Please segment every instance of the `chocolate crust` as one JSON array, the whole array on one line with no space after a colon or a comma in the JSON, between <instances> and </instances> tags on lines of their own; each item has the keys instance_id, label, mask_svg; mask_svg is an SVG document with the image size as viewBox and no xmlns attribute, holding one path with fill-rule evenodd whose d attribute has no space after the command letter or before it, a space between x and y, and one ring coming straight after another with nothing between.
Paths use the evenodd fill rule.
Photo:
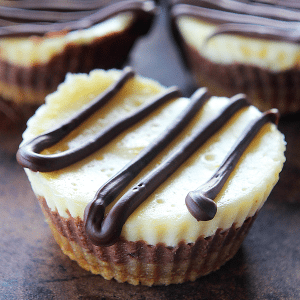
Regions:
<instances>
[{"instance_id":1,"label":"chocolate crust","mask_svg":"<svg viewBox=\"0 0 300 300\"><path fill-rule=\"evenodd\" d=\"M241 227L237 228L234 223L231 228L226 230L218 229L214 235L206 238L200 237L193 243L180 242L176 247L169 247L162 243L154 245L150 245L143 241L132 242L119 238L116 243L108 247L102 246L95 246L87 237L84 230L84 225L82 220L78 218L73 218L69 213L69 218L62 218L57 211L51 211L46 202L45 198L39 196L38 198L47 221L56 240L62 249L64 253L72 259L77 261L79 265L95 274L100 274L106 279L110 279L114 278L120 282L128 282L132 284L140 284L149 285L181 283L187 281L193 281L200 277L218 269L227 261L235 255L248 232L257 215L257 213L252 217L247 218Z\"/></svg>"},{"instance_id":2,"label":"chocolate crust","mask_svg":"<svg viewBox=\"0 0 300 300\"><path fill-rule=\"evenodd\" d=\"M236 63L227 65L213 62L201 56L197 50L191 47L186 45L186 52L189 59L188 63L194 74L205 81L213 78L215 85L224 91L224 96L230 96L240 92L245 92L262 111L273 107L277 107L283 115L284 113L300 111L300 73L299 69L295 67L291 69L279 72L275 72L256 66Z\"/></svg>"},{"instance_id":3,"label":"chocolate crust","mask_svg":"<svg viewBox=\"0 0 300 300\"><path fill-rule=\"evenodd\" d=\"M91 43L85 44L68 43L62 52L55 55L47 62L42 64L36 64L25 68L0 59L0 83L5 86L6 84L10 88L18 89L19 99L14 99L15 97L10 95L9 91L1 91L2 96L16 102L43 103L44 99L46 95L56 90L57 86L64 81L65 77L68 72L75 73L87 73L96 68L106 69L115 68L121 68L128 59L128 55L135 42L138 37L147 33L155 15L144 16L137 16L130 27L120 32L115 32L105 36L94 39ZM36 100L31 93L27 93L28 89L36 95Z\"/></svg>"}]
</instances>

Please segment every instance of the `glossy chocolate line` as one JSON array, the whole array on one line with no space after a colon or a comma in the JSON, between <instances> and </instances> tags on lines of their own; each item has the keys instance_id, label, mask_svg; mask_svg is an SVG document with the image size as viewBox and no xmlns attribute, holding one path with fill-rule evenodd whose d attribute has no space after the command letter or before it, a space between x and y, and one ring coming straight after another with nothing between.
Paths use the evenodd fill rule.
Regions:
<instances>
[{"instance_id":1,"label":"glossy chocolate line","mask_svg":"<svg viewBox=\"0 0 300 300\"><path fill-rule=\"evenodd\" d=\"M254 3L258 5L268 5L280 7L287 8L300 9L300 4L298 0L275 0L277 1L271 0L242 0L243 2L250 3Z\"/></svg>"},{"instance_id":2,"label":"glossy chocolate line","mask_svg":"<svg viewBox=\"0 0 300 300\"><path fill-rule=\"evenodd\" d=\"M121 197L104 218L104 211L102 206L95 206L95 211L90 214L91 218L87 223L88 235L92 242L96 245L111 245L117 240L121 233L123 226L127 219L133 212L150 194L154 192L156 188L168 178L200 147L214 134L224 126L229 119L239 110L249 105L243 95L238 95L220 114L211 121L200 127L180 145L179 145L169 157L153 170L131 189Z\"/></svg>"},{"instance_id":3,"label":"glossy chocolate line","mask_svg":"<svg viewBox=\"0 0 300 300\"><path fill-rule=\"evenodd\" d=\"M74 12L58 12L33 10L27 10L18 8L2 7L0 5L0 18L6 20L10 21L15 22L15 24L22 22L30 22L34 23L41 22L64 22L68 21L75 20L85 17L91 14L91 11L86 12L82 12L78 11Z\"/></svg>"},{"instance_id":4,"label":"glossy chocolate line","mask_svg":"<svg viewBox=\"0 0 300 300\"><path fill-rule=\"evenodd\" d=\"M193 216L199 221L207 221L213 219L217 211L217 206L214 201L216 197L220 192L226 182L246 149L262 127L269 122L278 123L279 114L277 109L273 109L266 112L261 116L252 122L250 128L241 135L226 158L224 160L222 164L211 178L204 184L194 191L189 192L185 200L188 209Z\"/></svg>"},{"instance_id":5,"label":"glossy chocolate line","mask_svg":"<svg viewBox=\"0 0 300 300\"><path fill-rule=\"evenodd\" d=\"M98 241L98 232L101 231L101 226L104 216L106 207L117 198L117 197L122 191L141 171L151 161L160 153L164 150L167 145L175 139L189 123L196 113L201 109L204 104L210 97L206 89L202 88L197 91L191 98L190 102L186 109L181 114L177 116L173 123L153 142L139 153L133 160L99 189L94 198L88 205L85 210L84 219L86 233L93 242L95 236L97 236L95 243Z\"/></svg>"},{"instance_id":6,"label":"glossy chocolate line","mask_svg":"<svg viewBox=\"0 0 300 300\"><path fill-rule=\"evenodd\" d=\"M95 1L81 0L70 1L62 0L47 1L35 0L19 0L17 1L6 1L4 5L7 7L19 8L24 9L40 10L65 11L75 11L92 10L108 5L113 2L119 2L123 0L93 0Z\"/></svg>"},{"instance_id":7,"label":"glossy chocolate line","mask_svg":"<svg viewBox=\"0 0 300 300\"><path fill-rule=\"evenodd\" d=\"M293 30L289 30L277 28L269 28L266 31L266 27L259 25L252 25L242 26L245 24L222 24L224 25L219 25L215 31L205 39L205 43L207 43L213 38L220 35L230 34L246 36L247 37L262 38L270 40L276 39L278 41L287 41L295 43L300 43L300 30L298 29Z\"/></svg>"},{"instance_id":8,"label":"glossy chocolate line","mask_svg":"<svg viewBox=\"0 0 300 300\"><path fill-rule=\"evenodd\" d=\"M210 22L215 25L236 23L242 24L245 26L249 24L254 25L252 24L277 28L290 29L296 29L298 26L298 22L290 22L261 17L258 16L241 14L218 10L213 9L209 9L204 7L193 6L184 4L180 4L172 8L172 13L176 18L180 16L189 16L197 18L200 18L205 21Z\"/></svg>"},{"instance_id":9,"label":"glossy chocolate line","mask_svg":"<svg viewBox=\"0 0 300 300\"><path fill-rule=\"evenodd\" d=\"M70 149L60 153L49 155L42 155L37 153L57 143L65 136L82 123L77 116L69 121L63 124L56 129L41 135L25 144L17 151L17 159L19 164L34 171L49 172L61 169L71 165L87 157L101 148L114 139L118 135L137 123L147 116L160 106L172 99L181 95L177 88L169 88L166 92L157 96L152 101L137 109L134 112L106 127L87 142L75 148ZM84 114L86 120L91 114L84 110L78 115ZM91 108L89 112L93 111Z\"/></svg>"},{"instance_id":10,"label":"glossy chocolate line","mask_svg":"<svg viewBox=\"0 0 300 300\"><path fill-rule=\"evenodd\" d=\"M232 34L236 33L243 35L260 38L285 41L289 42L298 43L300 38L299 28L300 12L291 12L288 10L284 10L273 7L273 10L278 13L275 16L271 14L272 10L255 9L249 4L241 4L246 6L245 11L241 13L242 8L234 10L234 5L231 10L229 9L222 10L222 7L216 8L207 8L210 7L215 7L219 1L214 1L215 4L211 5L205 5L206 1L204 1L205 3L200 2L199 6L195 5L179 4L175 5L172 9L172 14L174 18L178 18L180 16L189 16L201 19L204 21L212 23L217 26L216 30L207 40L214 36L221 34ZM247 14L247 12L251 12L253 14ZM182 1L186 3L190 1ZM278 17L282 15L282 19ZM228 1L223 2L228 4Z\"/></svg>"},{"instance_id":11,"label":"glossy chocolate line","mask_svg":"<svg viewBox=\"0 0 300 300\"><path fill-rule=\"evenodd\" d=\"M97 10L93 13L89 15L78 20L70 21L66 22L52 23L38 24L40 23L26 23L15 25L8 26L0 28L0 37L24 37L33 35L40 36L50 32L55 32L64 30L69 31L80 30L85 29L102 22L121 13L128 12L132 12L136 13L149 15L150 14L154 15L156 13L156 9L155 5L153 1L139 1L134 0L128 1L114 3L111 5ZM35 16L33 13L33 19Z\"/></svg>"},{"instance_id":12,"label":"glossy chocolate line","mask_svg":"<svg viewBox=\"0 0 300 300\"><path fill-rule=\"evenodd\" d=\"M284 7L296 9L300 9L300 4L298 0L277 0L275 4L271 2L268 0L255 0L254 2L263 4L267 4L276 5L280 7ZM246 2L250 2L252 1L248 1Z\"/></svg>"},{"instance_id":13,"label":"glossy chocolate line","mask_svg":"<svg viewBox=\"0 0 300 300\"><path fill-rule=\"evenodd\" d=\"M28 1L16 1L18 2L22 2L23 6L19 4L19 5L6 6L0 5L0 20L3 19L11 22L15 21L15 24L22 22L29 22L33 23L42 22L63 22L80 19L89 15L104 7L117 2L119 2L122 0L115 1L109 0L107 1L98 1L90 3L86 1L67 3L63 3L63 1L59 3L55 3L49 2L47 4L42 1L36 1L30 5L28 5Z\"/></svg>"},{"instance_id":14,"label":"glossy chocolate line","mask_svg":"<svg viewBox=\"0 0 300 300\"><path fill-rule=\"evenodd\" d=\"M194 7L205 8L224 12L228 12L238 14L248 15L252 16L268 18L276 20L291 21L300 21L300 10L295 10L289 9L286 7L281 7L268 4L263 5L256 2L243 1L229 0L202 0L198 1L188 0L182 1L173 1L177 4L184 4L189 5Z\"/></svg>"},{"instance_id":15,"label":"glossy chocolate line","mask_svg":"<svg viewBox=\"0 0 300 300\"><path fill-rule=\"evenodd\" d=\"M20 147L16 156L19 164L34 171L48 172L63 168L67 161L64 155L69 152L73 158L73 154L74 150L67 151L57 155L45 155L37 154L45 149L55 145L80 125L111 100L122 88L135 74L131 68L125 67L119 79L102 93L99 95L84 108L69 119L50 130L38 136Z\"/></svg>"},{"instance_id":16,"label":"glossy chocolate line","mask_svg":"<svg viewBox=\"0 0 300 300\"><path fill-rule=\"evenodd\" d=\"M118 2L123 0L93 0L95 1L81 0L70 1L62 0L47 1L35 0L19 0L17 1L7 1L1 5L8 7L36 10L46 10L63 11L92 10L108 5L113 2Z\"/></svg>"}]
</instances>

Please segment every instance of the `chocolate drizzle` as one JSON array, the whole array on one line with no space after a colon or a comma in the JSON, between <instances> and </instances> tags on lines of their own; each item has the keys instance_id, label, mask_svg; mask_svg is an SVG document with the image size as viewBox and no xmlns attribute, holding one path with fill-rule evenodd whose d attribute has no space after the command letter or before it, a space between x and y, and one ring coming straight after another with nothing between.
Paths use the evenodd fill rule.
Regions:
<instances>
[{"instance_id":1,"label":"chocolate drizzle","mask_svg":"<svg viewBox=\"0 0 300 300\"><path fill-rule=\"evenodd\" d=\"M249 37L262 38L270 40L275 39L278 41L287 41L295 43L300 43L300 30L298 29L292 30L280 28L270 28L266 31L265 27L260 25L250 25L250 24L245 27L241 24L237 23L238 24L225 24L218 26L214 33L209 36L206 40L206 43L214 37L224 34L229 34L240 35Z\"/></svg>"},{"instance_id":2,"label":"chocolate drizzle","mask_svg":"<svg viewBox=\"0 0 300 300\"><path fill-rule=\"evenodd\" d=\"M85 226L87 234L94 244L112 244L118 237L126 220L129 216L165 178L173 173L173 169L169 168L173 162L169 164L165 162L163 172L166 173L155 174L148 179L144 180L121 198L104 220L105 209L135 177L139 174L141 170L171 142L184 128L203 105L208 100L209 96L205 89L201 88L191 97L191 101L187 108L178 116L172 125L168 127L166 131L151 144L143 150L126 166L122 170L99 189L93 201L89 203L85 210Z\"/></svg>"},{"instance_id":3,"label":"chocolate drizzle","mask_svg":"<svg viewBox=\"0 0 300 300\"><path fill-rule=\"evenodd\" d=\"M210 22L217 26L216 30L212 35L208 37L206 41L218 35L225 34L236 34L251 37L295 43L300 43L300 32L299 28L300 16L300 6L294 7L288 4L292 1L286 1L282 6L278 6L268 3L261 3L261 1L215 0L201 0L199 1L188 0L184 1L174 1L172 11L172 15L174 19L184 15L198 18L206 22Z\"/></svg>"},{"instance_id":4,"label":"chocolate drizzle","mask_svg":"<svg viewBox=\"0 0 300 300\"><path fill-rule=\"evenodd\" d=\"M243 133L236 142L232 149L221 165L210 179L204 184L197 189L188 193L185 201L189 211L198 221L207 221L213 219L217 211L217 204L213 201L221 190L246 149L263 125L269 122L278 123L279 116L277 109L273 109L266 112L260 117L253 121L248 130Z\"/></svg>"},{"instance_id":5,"label":"chocolate drizzle","mask_svg":"<svg viewBox=\"0 0 300 300\"><path fill-rule=\"evenodd\" d=\"M245 98L241 96L230 104L222 113L202 127L199 128L167 158L159 166L154 169L137 184L120 198L103 220L105 208L105 202L95 200L87 206L85 216L86 232L95 245L109 245L115 242L121 233L122 228L128 217L157 187L175 172L178 168L183 163L216 132L239 110L245 106L249 105ZM199 89L191 98L198 97Z\"/></svg>"},{"instance_id":6,"label":"chocolate drizzle","mask_svg":"<svg viewBox=\"0 0 300 300\"><path fill-rule=\"evenodd\" d=\"M133 12L140 15L142 19L150 15L154 16L156 13L156 7L154 1L144 1L130 0L128 1L95 1L85 4L85 1L61 3L54 2L52 5L48 2L43 4L38 1L33 2L29 1L18 1L23 3L16 7L8 7L0 5L0 37L27 37L33 35L38 36L42 36L50 32L71 31L85 29L104 21L120 13L127 12Z\"/></svg>"},{"instance_id":7,"label":"chocolate drizzle","mask_svg":"<svg viewBox=\"0 0 300 300\"><path fill-rule=\"evenodd\" d=\"M104 106L124 85L134 74L131 68L127 67L118 81L106 91L91 102L91 104L74 116L59 126L37 137L21 146L18 151L16 156L18 161L23 167L28 168L34 171L49 172L61 169L77 162L87 157L105 145L122 132L144 118L158 107L167 101L175 97L180 97L180 92L175 88L171 88L162 95L160 95L150 103L137 110L132 114L116 122L104 129L89 141L77 148L73 148L57 154L47 155L38 154L43 150L56 144L91 116L97 110Z\"/></svg>"},{"instance_id":8,"label":"chocolate drizzle","mask_svg":"<svg viewBox=\"0 0 300 300\"><path fill-rule=\"evenodd\" d=\"M124 224L133 211L163 182L169 178L174 172L206 142L226 124L237 112L249 105L244 95L240 94L233 97L229 103L216 117L197 128L193 133L177 146L170 155L122 196L105 216L105 210L140 172L151 161L169 145L188 124L210 97L205 88L201 88L194 93L188 106L175 120L157 139L144 149L128 164L99 189L94 198L86 207L84 215L85 230L88 237L95 245L110 245L116 242L120 235ZM106 91L100 95L88 106L75 116L58 127L43 134L21 146L17 154L17 160L24 167L32 170L45 172L59 169L72 164L88 156L110 141L122 131L127 129L153 111L163 103L181 95L177 89L171 88L148 104L138 109L128 117L111 125L108 129L104 129L94 140L86 143L80 147L57 154L49 155L43 155L36 153L57 143L85 120L90 117L95 109L99 109L117 93L134 74L130 68L125 68L118 81ZM247 147L263 125L270 121L276 123L278 118L276 110L272 110L259 117L241 136L234 147L215 174L209 181L198 189L189 193L186 198L186 205L193 216L198 220L206 221L212 219L216 212L216 205L213 200L220 191Z\"/></svg>"}]
</instances>

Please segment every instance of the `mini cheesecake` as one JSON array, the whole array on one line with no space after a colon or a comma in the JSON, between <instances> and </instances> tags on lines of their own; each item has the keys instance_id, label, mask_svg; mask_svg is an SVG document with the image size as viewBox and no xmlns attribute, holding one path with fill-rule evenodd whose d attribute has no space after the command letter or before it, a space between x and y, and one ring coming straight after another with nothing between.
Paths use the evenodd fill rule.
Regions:
<instances>
[{"instance_id":1,"label":"mini cheesecake","mask_svg":"<svg viewBox=\"0 0 300 300\"><path fill-rule=\"evenodd\" d=\"M122 70L95 70L88 74L69 74L58 90L47 97L46 101L29 121L17 154L18 161L24 168L55 238L64 253L84 268L107 279L115 278L119 282L150 285L179 283L196 279L218 269L236 253L261 208L277 181L284 162L285 140L276 125L278 114L274 109L263 114L248 102L243 93L230 98L212 97L205 88L199 89L189 98L182 97L178 88L166 88L155 81L136 75L129 67Z\"/></svg>"},{"instance_id":2,"label":"mini cheesecake","mask_svg":"<svg viewBox=\"0 0 300 300\"><path fill-rule=\"evenodd\" d=\"M6 106L10 106L10 110L17 112L14 108L17 104L21 110L28 105L36 106L43 103L46 95L56 90L59 83L63 82L68 72L87 73L96 68L108 69L122 67L127 60L130 52L135 42L149 31L157 11L155 1L134 0L124 1L26 1L1 1L0 6L0 101ZM9 121L13 120L4 112Z\"/></svg>"},{"instance_id":3,"label":"mini cheesecake","mask_svg":"<svg viewBox=\"0 0 300 300\"><path fill-rule=\"evenodd\" d=\"M300 54L298 24L300 20L300 5L293 1L267 1L261 2L257 1L223 0L225 1L214 0L210 1L206 0L194 1L190 0L178 1L174 0L171 5L170 14L173 34L185 63L194 76L196 83L200 86L207 86L214 95L230 97L237 93L242 92L246 93L255 105L262 111L276 106L282 114L297 112L300 108L300 72L299 68Z\"/></svg>"}]
</instances>

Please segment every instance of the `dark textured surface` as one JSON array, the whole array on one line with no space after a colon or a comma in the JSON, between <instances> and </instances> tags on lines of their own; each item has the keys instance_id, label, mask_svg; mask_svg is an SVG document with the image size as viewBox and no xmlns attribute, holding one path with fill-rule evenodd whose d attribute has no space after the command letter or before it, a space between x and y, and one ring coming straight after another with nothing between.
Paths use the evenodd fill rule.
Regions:
<instances>
[{"instance_id":1,"label":"dark textured surface","mask_svg":"<svg viewBox=\"0 0 300 300\"><path fill-rule=\"evenodd\" d=\"M105 280L82 269L62 253L54 240L23 170L15 161L15 152L21 136L0 136L0 205L1 209L0 242L0 299L79 299L83 300L92 299L108 300L113 299L190 299L247 300L300 300L300 137L300 114L281 119L279 127L286 136L287 144L287 161L281 174L280 180L264 206L237 255L218 271L192 283L178 285L155 287L133 286ZM136 46L130 63L141 74L157 79L167 86L177 85L183 89L185 94L190 95L193 86L178 62L176 51L171 45L164 26L164 18L159 18L149 37Z\"/></svg>"}]
</instances>

